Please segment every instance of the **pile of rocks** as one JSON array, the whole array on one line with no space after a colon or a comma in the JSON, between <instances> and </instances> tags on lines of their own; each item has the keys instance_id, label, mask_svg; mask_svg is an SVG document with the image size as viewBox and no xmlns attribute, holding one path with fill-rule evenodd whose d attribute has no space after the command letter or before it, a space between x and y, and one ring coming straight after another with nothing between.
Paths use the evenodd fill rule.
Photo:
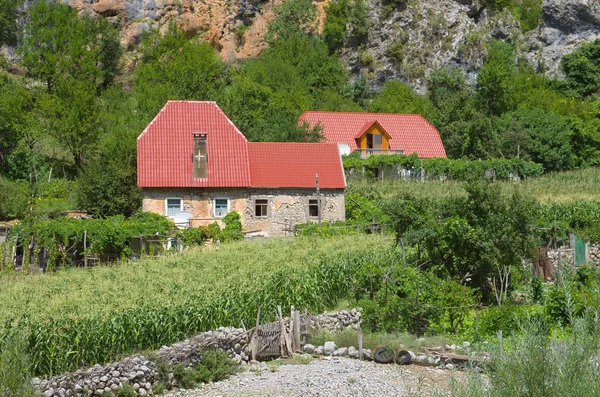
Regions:
<instances>
[{"instance_id":1,"label":"pile of rocks","mask_svg":"<svg viewBox=\"0 0 600 397\"><path fill-rule=\"evenodd\" d=\"M102 366L96 365L88 369L82 369L73 373L54 377L47 380L33 379L34 386L45 397L52 397L57 396L64 397L97 396L113 392L126 385L132 386L138 395L152 395L152 391L158 381L157 361L162 360L171 365L181 363L191 367L200 360L202 351L207 348L213 348L222 350L228 353L231 358L241 365L247 365L251 357L248 332L241 328L221 327L216 330L205 332L188 339L169 346L164 346L155 353L156 359L152 359L139 355L126 358L121 361ZM350 328L357 328L360 321L360 308L320 314L315 316L309 316L309 323L311 327L332 332ZM167 381L167 387L177 386L173 373L168 373L162 381ZM289 327L289 319L284 320Z\"/></svg>"},{"instance_id":2,"label":"pile of rocks","mask_svg":"<svg viewBox=\"0 0 600 397\"><path fill-rule=\"evenodd\" d=\"M152 394L153 385L158 379L158 371L156 363L143 356L132 356L121 361L104 366L96 365L88 369L82 369L70 374L55 377L48 380L42 380L35 378L33 381L34 387L42 393L43 397L49 397L58 396L62 397L81 396L93 396L107 394L115 392L125 384L129 385L141 396Z\"/></svg>"},{"instance_id":3,"label":"pile of rocks","mask_svg":"<svg viewBox=\"0 0 600 397\"><path fill-rule=\"evenodd\" d=\"M324 313L319 315L310 317L309 322L310 328L317 329L328 331L340 331L346 329L358 329L361 315L361 309L354 308L350 310L342 310L335 312Z\"/></svg>"},{"instance_id":4,"label":"pile of rocks","mask_svg":"<svg viewBox=\"0 0 600 397\"><path fill-rule=\"evenodd\" d=\"M489 354L485 353L480 358L473 355L468 359L461 355L453 354L451 352L460 349L470 353L470 342L465 341L461 346L451 345L446 346L447 354L441 354L441 346L428 349L422 353L417 353L407 350L411 356L411 361L426 364L434 365L441 369L447 369L451 370L468 366L472 364L469 360L477 361L481 358L489 358ZM307 343L303 348L304 353L315 355L321 355L337 357L347 357L356 359L360 358L360 351L353 346L347 347L338 347L334 341L329 341L320 346L315 346ZM363 358L370 361L373 360L373 351L367 348L362 348Z\"/></svg>"},{"instance_id":5,"label":"pile of rocks","mask_svg":"<svg viewBox=\"0 0 600 397\"><path fill-rule=\"evenodd\" d=\"M600 265L600 245L589 245L589 252L588 250L589 256L589 261L596 264L596 265Z\"/></svg>"}]
</instances>

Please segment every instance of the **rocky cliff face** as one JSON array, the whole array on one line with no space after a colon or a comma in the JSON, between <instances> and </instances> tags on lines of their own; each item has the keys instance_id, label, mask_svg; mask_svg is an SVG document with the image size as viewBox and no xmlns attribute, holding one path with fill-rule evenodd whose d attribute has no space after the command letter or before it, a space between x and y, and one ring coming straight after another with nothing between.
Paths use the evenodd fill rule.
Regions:
<instances>
[{"instance_id":1,"label":"rocky cliff face","mask_svg":"<svg viewBox=\"0 0 600 397\"><path fill-rule=\"evenodd\" d=\"M599 38L600 16L600 0L544 0L542 8L543 12L539 27L533 31L522 33L519 23L507 10L501 12L484 10L476 19L468 16L474 4L469 0L439 0L423 2L411 2L405 9L396 11L390 15L384 15L381 0L368 0L371 29L368 42L364 49L347 48L343 49L343 57L355 75L367 74L372 89L379 89L387 79L398 78L413 85L418 91L424 92L426 78L436 68L450 66L459 66L464 70L470 82L474 83L477 71L482 65L486 55L485 48L487 42L492 39L508 40L516 46L518 56L523 58L537 70L553 76L560 76L560 61L563 55L571 52L582 44Z\"/></svg>"},{"instance_id":2,"label":"rocky cliff face","mask_svg":"<svg viewBox=\"0 0 600 397\"><path fill-rule=\"evenodd\" d=\"M539 27L533 31L522 33L518 21L507 11L484 11L475 18L469 17L469 10L477 6L477 0L445 0L411 1L402 9L386 13L381 0L367 0L370 29L367 44L360 48L345 46L340 52L353 76L366 75L372 89L377 90L389 79L397 78L409 83L422 92L428 75L436 68L455 65L462 68L471 82L475 81L477 71L485 58L485 44L492 39L510 40L516 46L518 54L538 70L554 76L560 75L560 61L563 55L572 51L582 44L600 37L600 0L543 0L543 12ZM176 22L191 36L200 33L215 46L225 60L257 56L266 46L264 36L268 23L273 17L273 0L58 0L69 4L81 11L101 15L120 25L122 30L122 45L132 50L143 32L152 28L166 29L169 23ZM321 17L327 0L316 2Z\"/></svg>"}]
</instances>

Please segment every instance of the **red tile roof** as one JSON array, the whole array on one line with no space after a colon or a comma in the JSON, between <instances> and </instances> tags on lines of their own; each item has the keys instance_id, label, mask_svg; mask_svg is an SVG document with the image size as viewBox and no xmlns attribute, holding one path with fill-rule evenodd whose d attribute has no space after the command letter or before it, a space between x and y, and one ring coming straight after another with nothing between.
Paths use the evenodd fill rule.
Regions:
<instances>
[{"instance_id":1,"label":"red tile roof","mask_svg":"<svg viewBox=\"0 0 600 397\"><path fill-rule=\"evenodd\" d=\"M138 186L143 187L304 187L311 188L315 187L315 174L319 174L320 188L345 188L345 180L340 157L336 144L290 143L248 143L245 137L214 102L188 101L169 101L140 135L137 142L138 156ZM207 133L207 178L203 179L193 178L193 133Z\"/></svg>"},{"instance_id":2,"label":"red tile roof","mask_svg":"<svg viewBox=\"0 0 600 397\"><path fill-rule=\"evenodd\" d=\"M245 137L214 102L186 101L169 101L138 138L138 186L143 187L244 187L250 185L250 175L248 161L247 139ZM193 178L193 132L207 132L207 179Z\"/></svg>"},{"instance_id":3,"label":"red tile roof","mask_svg":"<svg viewBox=\"0 0 600 397\"><path fill-rule=\"evenodd\" d=\"M300 116L299 121L307 121L311 127L319 123L323 126L323 133L327 141L337 143L345 143L352 149L357 149L355 138L356 134L367 124L375 120L381 125L390 136L390 149L403 149L406 155L416 152L420 158L447 157L438 131L424 118L420 115L416 114L363 113L357 112L340 112L306 111Z\"/></svg>"},{"instance_id":4,"label":"red tile roof","mask_svg":"<svg viewBox=\"0 0 600 397\"><path fill-rule=\"evenodd\" d=\"M248 144L250 163L250 173L253 187L289 187L316 188L316 175L318 174L320 188L345 189L345 179L340 155L336 144L322 143L306 143L252 142Z\"/></svg>"}]
</instances>

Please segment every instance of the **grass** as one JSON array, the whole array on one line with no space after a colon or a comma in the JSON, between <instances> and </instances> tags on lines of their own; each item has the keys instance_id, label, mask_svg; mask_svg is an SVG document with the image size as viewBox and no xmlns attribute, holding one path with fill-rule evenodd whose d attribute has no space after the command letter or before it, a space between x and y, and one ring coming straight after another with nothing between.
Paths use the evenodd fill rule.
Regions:
<instances>
[{"instance_id":1,"label":"grass","mask_svg":"<svg viewBox=\"0 0 600 397\"><path fill-rule=\"evenodd\" d=\"M343 253L364 251L390 240L385 238L364 236L358 237L341 236L333 239L306 238L257 240L224 245L213 248L200 248L179 256L165 257L155 260L129 261L111 266L103 266L89 269L73 268L51 274L11 275L0 275L0 322L25 315L31 318L42 318L55 316L75 318L92 315L104 315L141 306L157 306L184 302L191 296L201 296L207 299L221 294L224 290L235 287L241 289L254 284L276 271L305 268L319 263L323 256L333 256Z\"/></svg>"},{"instance_id":2,"label":"grass","mask_svg":"<svg viewBox=\"0 0 600 397\"><path fill-rule=\"evenodd\" d=\"M600 196L600 168L587 168L587 169L547 174L538 178L533 178L517 183L503 181L495 182L508 191L516 187L526 194L531 195L541 202L560 202L580 200L598 200ZM464 182L454 181L427 181L423 183L415 181L386 181L382 182L362 181L355 181L349 180L349 191L374 191L382 197L387 198L399 193L410 193L418 196L439 197L465 196Z\"/></svg>"}]
</instances>

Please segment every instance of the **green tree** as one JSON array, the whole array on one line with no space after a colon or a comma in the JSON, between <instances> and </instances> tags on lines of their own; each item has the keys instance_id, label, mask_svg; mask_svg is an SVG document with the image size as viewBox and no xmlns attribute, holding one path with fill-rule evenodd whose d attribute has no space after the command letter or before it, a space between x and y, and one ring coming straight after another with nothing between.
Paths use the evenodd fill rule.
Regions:
<instances>
[{"instance_id":1,"label":"green tree","mask_svg":"<svg viewBox=\"0 0 600 397\"><path fill-rule=\"evenodd\" d=\"M315 6L311 0L289 0L276 5L273 10L275 17L269 25L265 36L268 42L273 42L275 39L315 32L316 28L316 21L317 11Z\"/></svg>"},{"instance_id":2,"label":"green tree","mask_svg":"<svg viewBox=\"0 0 600 397\"><path fill-rule=\"evenodd\" d=\"M171 24L168 31L163 35L157 31L150 32L143 37L140 49L141 54L139 66L135 70L133 94L139 103L139 109L151 119L169 99L194 100L216 100L224 86L226 69L214 49L206 42L187 39L183 31Z\"/></svg>"},{"instance_id":3,"label":"green tree","mask_svg":"<svg viewBox=\"0 0 600 397\"><path fill-rule=\"evenodd\" d=\"M487 49L488 53L485 61L483 67L479 70L477 80L478 87L477 94L477 102L483 111L492 115L499 115L507 111L514 109L514 101L513 92L514 90L513 81L517 72L513 47L509 44L505 42L497 40L493 40L488 45Z\"/></svg>"},{"instance_id":4,"label":"green tree","mask_svg":"<svg viewBox=\"0 0 600 397\"><path fill-rule=\"evenodd\" d=\"M554 113L545 111L541 109L521 109L505 114L497 120L495 128L502 140L502 152L505 157L515 157L520 149L520 157L543 165L546 171L555 171L569 169L575 165L576 156L573 151L571 140L571 132L569 120Z\"/></svg>"},{"instance_id":5,"label":"green tree","mask_svg":"<svg viewBox=\"0 0 600 397\"><path fill-rule=\"evenodd\" d=\"M484 294L484 298L489 298L489 286L488 279L499 278L498 274L508 269L518 270L521 266L521 261L529 257L535 244L531 227L535 219L535 200L521 195L516 189L511 195L504 195L499 186L480 182L473 182L466 185L467 196L435 202L430 199L418 198L407 195L397 197L389 201L386 207L397 238L402 238L405 244L413 244L418 245L419 261L424 267L433 269L438 275L449 276L462 283L480 289Z\"/></svg>"},{"instance_id":6,"label":"green tree","mask_svg":"<svg viewBox=\"0 0 600 397\"><path fill-rule=\"evenodd\" d=\"M103 89L110 85L119 70L121 51L117 29L102 17L93 17L86 15L80 18L75 10L67 5L39 0L28 9L24 31L23 43L19 48L23 64L32 76L43 80L46 84L48 92L53 92L55 80L60 76L68 74L78 80L90 80L95 89Z\"/></svg>"},{"instance_id":7,"label":"green tree","mask_svg":"<svg viewBox=\"0 0 600 397\"><path fill-rule=\"evenodd\" d=\"M98 147L92 154L91 159L84 165L77 182L75 194L78 207L84 209L95 215L104 217L122 214L126 216L131 216L140 209L142 199L141 192L137 185L137 137L146 125L147 121L145 116L138 111L136 101L119 87L113 87L105 92L100 99L99 104L100 135Z\"/></svg>"},{"instance_id":8,"label":"green tree","mask_svg":"<svg viewBox=\"0 0 600 397\"><path fill-rule=\"evenodd\" d=\"M69 152L76 168L81 171L84 161L97 145L100 130L99 126L98 99L94 85L88 80L78 80L68 75L56 80L54 94L48 94L44 100L42 106L45 118L45 125L50 135L63 147Z\"/></svg>"},{"instance_id":9,"label":"green tree","mask_svg":"<svg viewBox=\"0 0 600 397\"><path fill-rule=\"evenodd\" d=\"M20 14L19 10L23 4L23 0L0 0L0 45L8 45L12 46L16 45L17 41L18 29L17 22Z\"/></svg>"},{"instance_id":10,"label":"green tree","mask_svg":"<svg viewBox=\"0 0 600 397\"><path fill-rule=\"evenodd\" d=\"M396 113L419 114L423 115L427 120L435 118L435 109L427 97L418 94L410 87L398 80L388 80L380 94L375 97L369 106L370 111L382 113Z\"/></svg>"},{"instance_id":11,"label":"green tree","mask_svg":"<svg viewBox=\"0 0 600 397\"><path fill-rule=\"evenodd\" d=\"M564 56L561 62L561 68L567 76L563 84L563 89L566 94L581 98L597 93L600 86L600 38L591 43L582 45L581 47L571 53Z\"/></svg>"}]
</instances>

